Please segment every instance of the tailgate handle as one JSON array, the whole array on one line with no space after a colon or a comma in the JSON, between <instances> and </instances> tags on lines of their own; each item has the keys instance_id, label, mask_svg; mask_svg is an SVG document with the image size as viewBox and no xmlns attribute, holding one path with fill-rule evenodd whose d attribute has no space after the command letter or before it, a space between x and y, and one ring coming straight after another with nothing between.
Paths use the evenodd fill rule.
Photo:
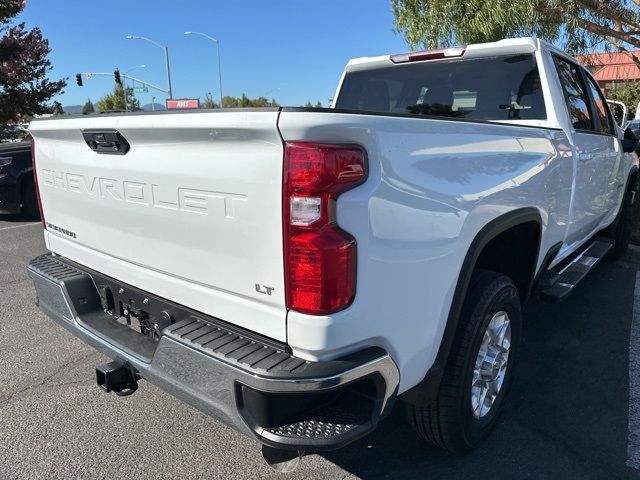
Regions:
<instances>
[{"instance_id":1,"label":"tailgate handle","mask_svg":"<svg viewBox=\"0 0 640 480\"><path fill-rule=\"evenodd\" d=\"M82 134L87 145L95 152L100 154L123 155L129 151L130 147L128 142L121 133L114 129L96 130L92 129L82 130Z\"/></svg>"}]
</instances>

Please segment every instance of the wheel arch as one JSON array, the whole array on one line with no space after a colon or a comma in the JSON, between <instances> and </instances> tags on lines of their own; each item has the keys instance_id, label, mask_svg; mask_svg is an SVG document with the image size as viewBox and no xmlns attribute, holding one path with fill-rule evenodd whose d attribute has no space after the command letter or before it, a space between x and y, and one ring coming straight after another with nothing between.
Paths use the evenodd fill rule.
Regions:
<instances>
[{"instance_id":1,"label":"wheel arch","mask_svg":"<svg viewBox=\"0 0 640 480\"><path fill-rule=\"evenodd\" d=\"M441 377L445 367L457 331L463 304L473 272L479 266L487 266L484 255L492 249L492 242L520 228L527 229L534 228L538 231L533 243L535 252L528 268L527 278L515 282L520 294L522 303L526 302L536 276L536 267L539 260L542 231L542 220L539 210L533 207L525 207L508 212L492 220L478 232L467 251L459 275L449 311L445 328L435 361L421 382L404 393L402 397L411 403L424 404L437 393Z\"/></svg>"}]
</instances>

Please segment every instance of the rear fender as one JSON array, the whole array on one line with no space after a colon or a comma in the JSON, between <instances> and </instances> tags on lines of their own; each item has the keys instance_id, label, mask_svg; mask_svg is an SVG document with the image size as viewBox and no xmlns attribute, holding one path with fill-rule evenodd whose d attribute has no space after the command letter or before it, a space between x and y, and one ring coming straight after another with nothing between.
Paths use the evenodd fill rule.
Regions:
<instances>
[{"instance_id":1,"label":"rear fender","mask_svg":"<svg viewBox=\"0 0 640 480\"><path fill-rule=\"evenodd\" d=\"M526 207L509 212L491 221L480 230L469 247L462 266L455 290L445 329L435 361L421 382L403 394L403 398L411 403L420 404L428 403L438 391L441 379L455 338L462 309L472 275L482 251L489 243L493 239L502 233L516 226L529 222L536 222L542 232L542 221L539 211L532 207ZM526 292L530 292L536 275L532 275ZM539 249L536 253L536 266L539 253Z\"/></svg>"}]
</instances>

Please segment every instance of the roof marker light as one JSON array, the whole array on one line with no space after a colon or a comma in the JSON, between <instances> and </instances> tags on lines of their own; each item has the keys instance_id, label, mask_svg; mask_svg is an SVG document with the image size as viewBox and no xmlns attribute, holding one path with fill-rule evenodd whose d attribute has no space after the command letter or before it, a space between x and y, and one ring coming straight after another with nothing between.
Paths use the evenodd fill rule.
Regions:
<instances>
[{"instance_id":1,"label":"roof marker light","mask_svg":"<svg viewBox=\"0 0 640 480\"><path fill-rule=\"evenodd\" d=\"M391 55L390 60L394 63L402 63L418 61L433 60L447 58L462 57L466 50L466 46L462 46L458 47L453 47L441 49L407 53Z\"/></svg>"}]
</instances>

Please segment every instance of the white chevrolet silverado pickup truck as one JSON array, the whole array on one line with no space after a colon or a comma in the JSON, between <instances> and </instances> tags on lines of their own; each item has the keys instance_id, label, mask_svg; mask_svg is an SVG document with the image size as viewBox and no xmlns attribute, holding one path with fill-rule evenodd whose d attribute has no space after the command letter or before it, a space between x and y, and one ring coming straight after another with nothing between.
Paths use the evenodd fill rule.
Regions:
<instances>
[{"instance_id":1,"label":"white chevrolet silverado pickup truck","mask_svg":"<svg viewBox=\"0 0 640 480\"><path fill-rule=\"evenodd\" d=\"M28 266L42 311L114 360L96 368L97 384L122 396L134 392L143 378L261 442L266 452L319 452L340 447L371 432L399 398L405 404L408 420L420 436L450 451L474 448L494 426L513 376L521 338L523 305L532 293L554 302L568 295L602 257L621 257L629 240L638 166L635 137L615 124L604 97L590 73L567 54L537 39L523 38L463 47L353 60L347 64L331 108L287 108L110 114L34 121L30 129L34 142L34 164L46 245L51 253L32 260Z\"/></svg>"}]
</instances>

